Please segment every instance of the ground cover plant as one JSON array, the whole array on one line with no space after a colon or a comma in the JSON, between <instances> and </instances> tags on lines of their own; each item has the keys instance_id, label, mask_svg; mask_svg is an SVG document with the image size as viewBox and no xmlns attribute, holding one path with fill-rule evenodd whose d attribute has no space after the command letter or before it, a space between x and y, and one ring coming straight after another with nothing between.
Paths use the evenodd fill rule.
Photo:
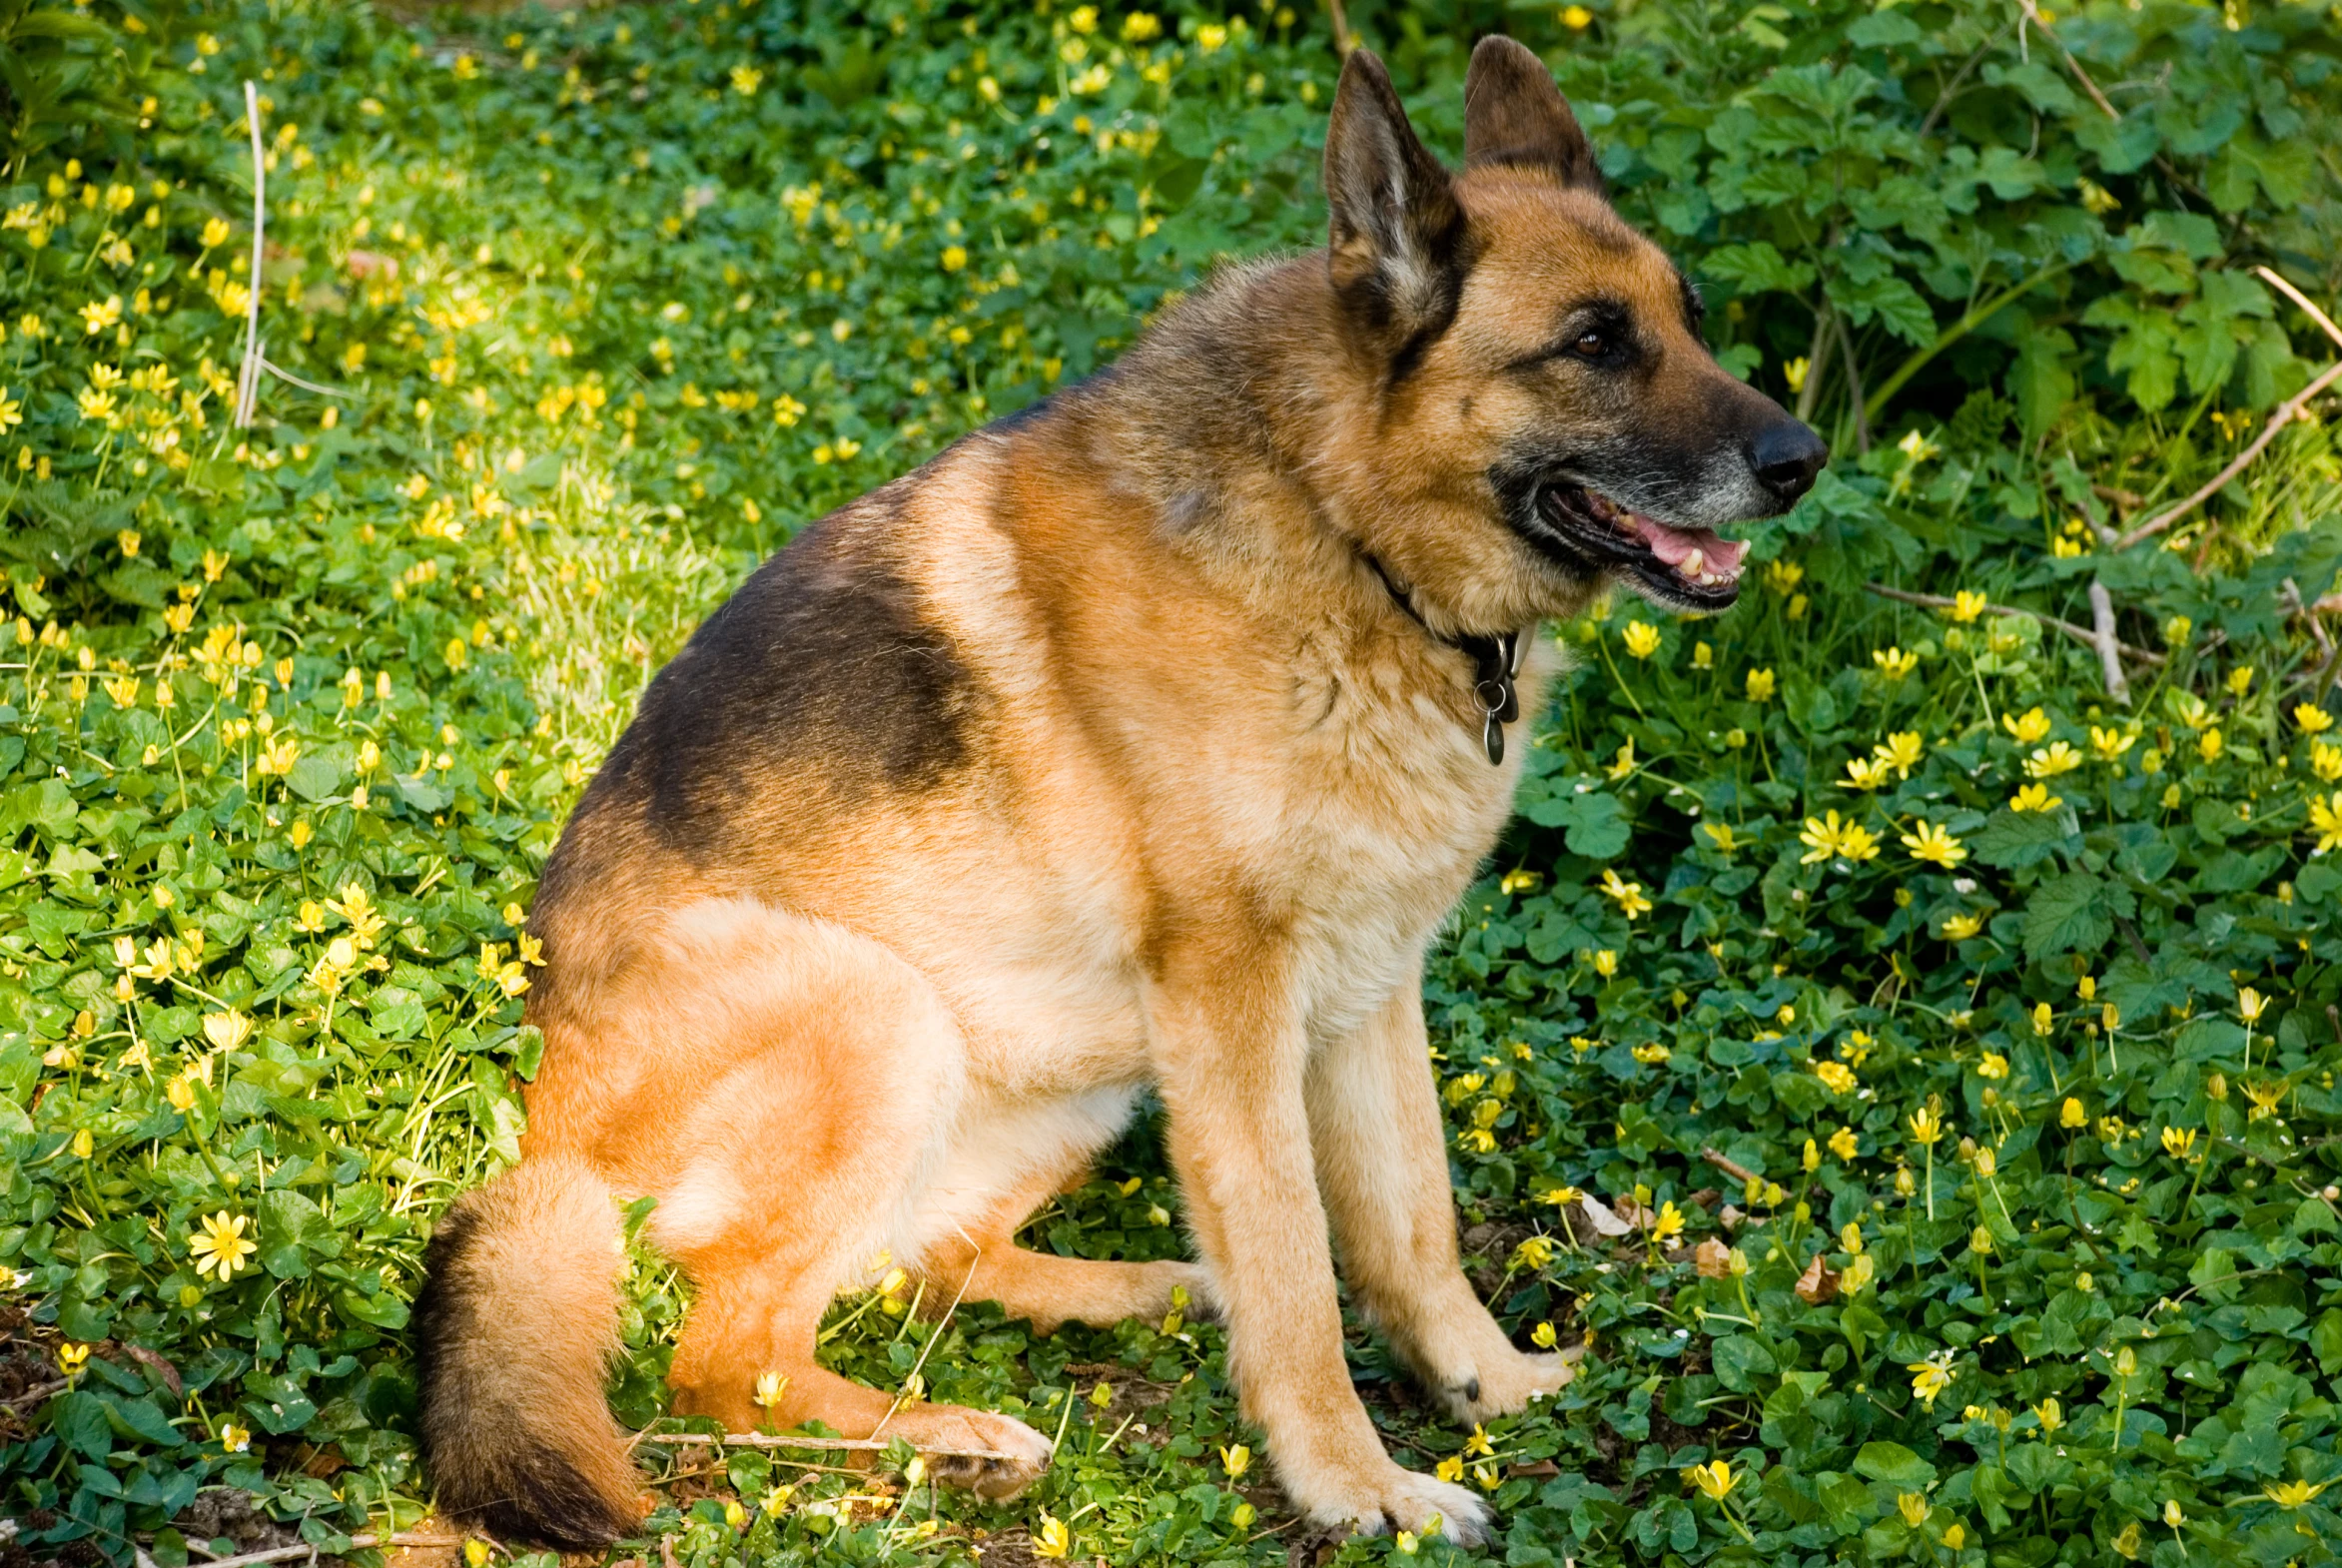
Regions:
<instances>
[{"instance_id":1,"label":"ground cover plant","mask_svg":"<svg viewBox=\"0 0 2342 1568\"><path fill-rule=\"evenodd\" d=\"M1442 1427L1360 1324L1352 1362L1394 1451L1491 1491L1519 1568L1576 1561L2308 1563L2333 1559L2342 1335L2342 745L2330 717L2342 461L2316 396L2216 493L2173 517L2342 354L2257 268L2336 300L2335 14L2311 6L1624 1L1596 7L1349 7L1344 22L1389 55L1433 144L1454 150L1471 36L1501 25L1544 50L1598 140L1621 207L1675 248L1708 291L1718 353L1831 432L1840 461L1798 512L1759 531L1760 578L1728 616L1676 623L1626 599L1556 634L1581 660L1534 746L1518 824L1437 955L1428 994L1474 1279L1525 1342L1588 1344L1584 1375L1553 1406L1471 1433ZM649 669L792 527L1101 363L1216 257L1314 240L1314 154L1338 61L1328 19L1305 10L730 3L415 18L313 3L63 5L0 2L0 481L9 610L0 710L0 1472L10 1565L346 1550L422 1518L404 1327L424 1236L449 1196L513 1157L537 1043L518 1021L533 958L519 928L542 856ZM868 1382L1013 1411L1061 1439L1051 1477L1007 1508L936 1493L905 1451L855 1470L820 1452L645 1440L646 1552L674 1561L1449 1561L1444 1542L1301 1539L1235 1418L1217 1329L1176 1320L1040 1336L976 1304L937 1325L886 1291L838 1305L826 1353ZM1128 1258L1179 1251L1176 1193L1149 1128L1033 1223L1034 1245ZM617 1408L647 1426L687 1286L647 1252L632 1263ZM269 198L257 280L245 80L255 83ZM256 282L267 361L250 426L235 419Z\"/></svg>"}]
</instances>

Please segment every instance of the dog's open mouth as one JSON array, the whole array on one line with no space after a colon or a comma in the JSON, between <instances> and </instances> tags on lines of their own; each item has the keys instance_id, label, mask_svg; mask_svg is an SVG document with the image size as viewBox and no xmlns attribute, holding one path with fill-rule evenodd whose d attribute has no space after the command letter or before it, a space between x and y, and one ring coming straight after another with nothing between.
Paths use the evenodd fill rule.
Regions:
<instances>
[{"instance_id":1,"label":"dog's open mouth","mask_svg":"<svg viewBox=\"0 0 2342 1568\"><path fill-rule=\"evenodd\" d=\"M1727 540L1710 528L1676 526L1625 507L1582 485L1558 483L1545 486L1538 498L1542 522L1596 562L1613 565L1633 574L1654 596L1684 607L1720 610L1736 601L1747 541Z\"/></svg>"}]
</instances>

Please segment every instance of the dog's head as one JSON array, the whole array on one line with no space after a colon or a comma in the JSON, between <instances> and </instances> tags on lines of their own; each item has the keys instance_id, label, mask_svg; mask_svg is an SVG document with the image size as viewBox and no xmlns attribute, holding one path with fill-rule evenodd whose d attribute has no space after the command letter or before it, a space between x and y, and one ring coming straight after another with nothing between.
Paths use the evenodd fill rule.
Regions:
<instances>
[{"instance_id":1,"label":"dog's head","mask_svg":"<svg viewBox=\"0 0 2342 1568\"><path fill-rule=\"evenodd\" d=\"M1678 609L1717 611L1734 603L1746 544L1721 538L1716 528L1784 512L1811 486L1828 453L1824 441L1776 402L1720 369L1702 339L1700 297L1666 255L1612 211L1588 140L1542 62L1518 42L1491 36L1476 48L1467 76L1465 168L1453 175L1417 140L1380 61L1362 49L1350 55L1332 111L1325 150L1332 282L1360 373L1372 379L1384 478L1398 492L1438 498L1430 508L1376 507L1386 525L1486 530L1483 538L1369 540L1417 563L1421 580L1508 568L1516 585L1494 598L1565 614L1610 580Z\"/></svg>"}]
</instances>

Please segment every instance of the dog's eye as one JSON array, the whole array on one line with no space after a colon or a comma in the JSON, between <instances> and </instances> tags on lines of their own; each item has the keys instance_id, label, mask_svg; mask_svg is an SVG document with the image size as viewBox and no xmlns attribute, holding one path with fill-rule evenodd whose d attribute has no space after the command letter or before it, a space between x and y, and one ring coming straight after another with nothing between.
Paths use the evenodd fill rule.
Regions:
<instances>
[{"instance_id":1,"label":"dog's eye","mask_svg":"<svg viewBox=\"0 0 2342 1568\"><path fill-rule=\"evenodd\" d=\"M1573 344L1573 351L1582 357L1591 359L1601 357L1609 348L1609 341L1604 335L1598 332L1589 331L1580 335Z\"/></svg>"}]
</instances>

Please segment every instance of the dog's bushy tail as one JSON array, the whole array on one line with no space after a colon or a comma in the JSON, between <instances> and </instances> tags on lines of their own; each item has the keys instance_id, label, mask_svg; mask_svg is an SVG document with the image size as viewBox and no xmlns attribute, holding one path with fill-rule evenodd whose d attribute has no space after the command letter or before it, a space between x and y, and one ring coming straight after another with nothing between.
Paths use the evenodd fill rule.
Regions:
<instances>
[{"instance_id":1,"label":"dog's bushy tail","mask_svg":"<svg viewBox=\"0 0 2342 1568\"><path fill-rule=\"evenodd\" d=\"M621 1431L602 1393L604 1372L617 1351L617 1284L623 1249L610 1190L582 1160L557 1156L529 1160L458 1200L440 1221L429 1244L414 1313L420 1380L420 1440L442 1510L460 1517L476 1517L495 1533L578 1551L604 1546L632 1532L639 1522L638 1483Z\"/></svg>"}]
</instances>

